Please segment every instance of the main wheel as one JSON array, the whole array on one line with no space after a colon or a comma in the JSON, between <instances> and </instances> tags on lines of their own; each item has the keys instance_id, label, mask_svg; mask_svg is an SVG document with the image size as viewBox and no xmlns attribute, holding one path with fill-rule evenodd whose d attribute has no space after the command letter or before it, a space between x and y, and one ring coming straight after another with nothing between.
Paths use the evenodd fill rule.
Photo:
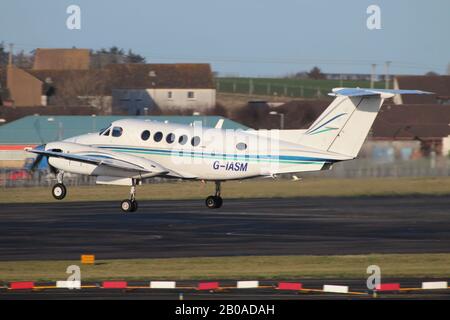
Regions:
<instances>
[{"instance_id":1,"label":"main wheel","mask_svg":"<svg viewBox=\"0 0 450 320\"><path fill-rule=\"evenodd\" d=\"M67 190L63 183L58 183L54 185L52 190L52 194L55 199L60 200L64 199L67 193Z\"/></svg>"},{"instance_id":2,"label":"main wheel","mask_svg":"<svg viewBox=\"0 0 450 320\"><path fill-rule=\"evenodd\" d=\"M121 207L122 211L127 212L131 212L133 207L133 204L131 200L126 199L121 202Z\"/></svg>"},{"instance_id":3,"label":"main wheel","mask_svg":"<svg viewBox=\"0 0 450 320\"><path fill-rule=\"evenodd\" d=\"M219 196L215 197L217 198L217 203L216 208L220 208L221 207L223 203L223 199Z\"/></svg>"},{"instance_id":4,"label":"main wheel","mask_svg":"<svg viewBox=\"0 0 450 320\"><path fill-rule=\"evenodd\" d=\"M221 197L217 196L210 196L206 198L205 203L207 207L211 209L220 208L222 205L223 201Z\"/></svg>"},{"instance_id":5,"label":"main wheel","mask_svg":"<svg viewBox=\"0 0 450 320\"><path fill-rule=\"evenodd\" d=\"M138 207L138 204L136 200L132 200L134 201L131 201L132 205L130 212L134 212L137 211Z\"/></svg>"}]
</instances>

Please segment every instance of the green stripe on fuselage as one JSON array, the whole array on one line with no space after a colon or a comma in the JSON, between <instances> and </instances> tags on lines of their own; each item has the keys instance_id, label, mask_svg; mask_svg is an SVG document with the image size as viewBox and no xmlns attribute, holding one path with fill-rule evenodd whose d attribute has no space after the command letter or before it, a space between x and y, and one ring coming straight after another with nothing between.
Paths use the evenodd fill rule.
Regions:
<instances>
[{"instance_id":1,"label":"green stripe on fuselage","mask_svg":"<svg viewBox=\"0 0 450 320\"><path fill-rule=\"evenodd\" d=\"M191 153L190 151L183 152L177 151L166 151L140 150L117 148L112 147L107 149L112 151L119 152L134 154L148 154L164 156L171 156L187 158L199 158L217 160L237 161L246 162L254 162L258 163L262 162L271 163L297 164L316 165L314 164L320 165L326 162L308 161L299 161L291 160L275 159L253 158L247 158L244 156L238 156L238 157L226 155L222 156L207 154L196 155Z\"/></svg>"}]
</instances>

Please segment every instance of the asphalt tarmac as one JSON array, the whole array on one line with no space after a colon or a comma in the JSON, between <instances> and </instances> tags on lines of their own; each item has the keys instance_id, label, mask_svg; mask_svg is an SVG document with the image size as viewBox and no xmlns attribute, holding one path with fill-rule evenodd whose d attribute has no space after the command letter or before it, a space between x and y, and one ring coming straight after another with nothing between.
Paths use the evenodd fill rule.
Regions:
<instances>
[{"instance_id":1,"label":"asphalt tarmac","mask_svg":"<svg viewBox=\"0 0 450 320\"><path fill-rule=\"evenodd\" d=\"M0 209L0 260L79 259L81 253L95 254L98 259L254 255L329 255L381 253L439 253L450 252L450 197L417 196L413 197L321 198L224 200L223 208L213 210L207 209L202 200L150 201L140 201L138 212L122 214L118 202L71 202L57 201L53 203L31 204L1 204Z\"/></svg>"}]
</instances>

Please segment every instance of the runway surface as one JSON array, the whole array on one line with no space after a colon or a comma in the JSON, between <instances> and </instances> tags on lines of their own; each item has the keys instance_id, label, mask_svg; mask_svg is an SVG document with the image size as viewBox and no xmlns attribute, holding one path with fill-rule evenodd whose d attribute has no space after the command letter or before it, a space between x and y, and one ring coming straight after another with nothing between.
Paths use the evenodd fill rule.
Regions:
<instances>
[{"instance_id":1,"label":"runway surface","mask_svg":"<svg viewBox=\"0 0 450 320\"><path fill-rule=\"evenodd\" d=\"M119 208L119 202L93 202L89 203L59 202L40 204L1 204L0 209L0 260L78 259L81 253L96 254L97 259L212 256L261 255L314 255L382 253L427 253L450 252L450 197L421 197L322 198L226 200L222 209L211 210L206 208L202 200L176 201L139 201L139 212L123 214Z\"/></svg>"}]
</instances>

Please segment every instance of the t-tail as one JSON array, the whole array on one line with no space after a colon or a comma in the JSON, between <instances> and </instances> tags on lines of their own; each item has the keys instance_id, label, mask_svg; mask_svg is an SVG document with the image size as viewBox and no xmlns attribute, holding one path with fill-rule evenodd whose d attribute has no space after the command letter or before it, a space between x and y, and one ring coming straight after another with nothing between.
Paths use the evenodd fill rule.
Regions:
<instances>
[{"instance_id":1,"label":"t-tail","mask_svg":"<svg viewBox=\"0 0 450 320\"><path fill-rule=\"evenodd\" d=\"M337 97L330 105L301 137L299 143L302 145L347 156L352 158L356 158L383 103L384 99L393 97L397 94L431 94L428 92L413 90L366 89L335 88L331 95Z\"/></svg>"}]
</instances>

